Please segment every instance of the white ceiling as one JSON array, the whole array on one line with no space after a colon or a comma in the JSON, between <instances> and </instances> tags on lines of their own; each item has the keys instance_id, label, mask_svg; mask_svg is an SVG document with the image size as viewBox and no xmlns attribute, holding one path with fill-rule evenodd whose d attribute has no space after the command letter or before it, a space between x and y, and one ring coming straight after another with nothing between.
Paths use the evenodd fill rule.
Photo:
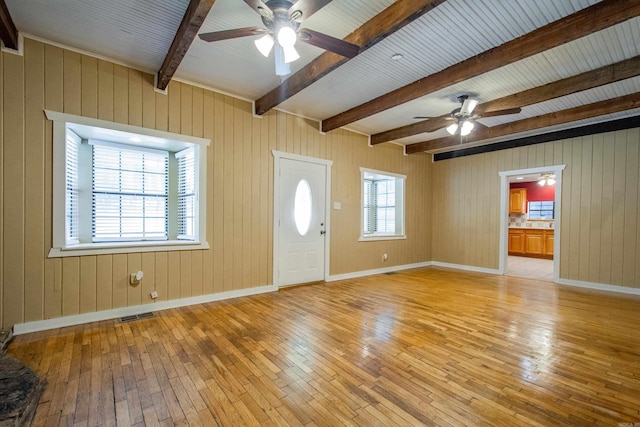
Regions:
<instances>
[{"instance_id":1,"label":"white ceiling","mask_svg":"<svg viewBox=\"0 0 640 427\"><path fill-rule=\"evenodd\" d=\"M278 106L283 110L318 120L322 120L451 66L594 4L599 0L448 0L409 25L397 31ZM18 30L26 34L105 57L151 72L159 70L187 7L189 0L5 0ZM451 86L350 124L348 128L366 134L373 134L415 122L413 116L440 116L459 106L456 95L470 94L485 102L640 55L640 18L635 18L610 28ZM273 54L268 58L261 57L253 44L254 36L209 43L195 38L174 77L209 87L250 100L257 99L282 83L274 73ZM303 26L341 39L392 4L392 0L334 0L305 21ZM485 125L491 126L620 96L640 92L640 77L627 80L525 107L520 114L479 120ZM217 0L199 33L262 25L259 16L241 0ZM297 43L302 58L291 65L294 73L325 51L302 43ZM640 114L639 109L553 127L559 129ZM395 142L406 144L447 136L442 130L406 138ZM390 58L398 52L405 58L397 62Z\"/></svg>"}]
</instances>

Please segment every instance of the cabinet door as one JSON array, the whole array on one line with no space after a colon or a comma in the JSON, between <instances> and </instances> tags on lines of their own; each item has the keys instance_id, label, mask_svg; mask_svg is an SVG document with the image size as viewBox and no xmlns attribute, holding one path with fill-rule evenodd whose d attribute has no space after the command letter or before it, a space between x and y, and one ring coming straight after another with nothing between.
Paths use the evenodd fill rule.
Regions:
<instances>
[{"instance_id":1,"label":"cabinet door","mask_svg":"<svg viewBox=\"0 0 640 427\"><path fill-rule=\"evenodd\" d=\"M524 255L525 253L524 234L520 232L521 233L511 233L510 231L509 236L508 253L512 255Z\"/></svg>"},{"instance_id":2,"label":"cabinet door","mask_svg":"<svg viewBox=\"0 0 640 427\"><path fill-rule=\"evenodd\" d=\"M544 236L543 231L539 233L529 233L525 234L525 251L527 255L536 255L540 256L544 255L545 244L544 241Z\"/></svg>"},{"instance_id":3,"label":"cabinet door","mask_svg":"<svg viewBox=\"0 0 640 427\"><path fill-rule=\"evenodd\" d=\"M510 189L509 208L509 213L520 213L518 214L526 213L526 188L518 188L516 189Z\"/></svg>"},{"instance_id":4,"label":"cabinet door","mask_svg":"<svg viewBox=\"0 0 640 427\"><path fill-rule=\"evenodd\" d=\"M549 233L548 231L545 237L545 255L548 255L553 256L554 254L554 236L553 232Z\"/></svg>"}]
</instances>

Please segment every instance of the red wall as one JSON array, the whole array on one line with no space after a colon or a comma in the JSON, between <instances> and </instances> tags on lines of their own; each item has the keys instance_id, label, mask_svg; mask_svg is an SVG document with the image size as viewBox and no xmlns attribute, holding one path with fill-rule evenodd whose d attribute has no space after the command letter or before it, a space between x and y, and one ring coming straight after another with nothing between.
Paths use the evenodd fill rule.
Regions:
<instances>
[{"instance_id":1,"label":"red wall","mask_svg":"<svg viewBox=\"0 0 640 427\"><path fill-rule=\"evenodd\" d=\"M555 201L555 185L550 185L541 186L536 182L527 182L517 183L510 183L510 188L527 188L527 201Z\"/></svg>"}]
</instances>

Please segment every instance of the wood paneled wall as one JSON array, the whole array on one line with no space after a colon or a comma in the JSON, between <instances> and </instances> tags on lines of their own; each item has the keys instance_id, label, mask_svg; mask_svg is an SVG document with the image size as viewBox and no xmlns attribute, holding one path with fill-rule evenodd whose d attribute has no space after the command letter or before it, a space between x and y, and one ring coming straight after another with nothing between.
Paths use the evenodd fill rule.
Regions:
<instances>
[{"instance_id":1,"label":"wood paneled wall","mask_svg":"<svg viewBox=\"0 0 640 427\"><path fill-rule=\"evenodd\" d=\"M333 160L332 200L342 202L342 210L331 210L331 275L431 260L430 188L431 164L428 156L403 156L399 146L368 147L364 136L340 130L320 135L317 123L272 110L262 118L253 118L250 103L179 82L170 83L167 96L154 92L152 75L25 38L25 57L4 53L0 54L0 162L2 169L0 176L0 326L149 303L149 291L157 290L161 301L272 284L273 149ZM46 109L211 139L208 160L207 231L210 250L196 251L140 253L47 259L52 239L52 123L47 121L42 110ZM360 166L407 175L406 241L358 242L360 222ZM128 286L128 273L141 269L146 273L140 287ZM387 252L390 260L383 264L381 253Z\"/></svg>"},{"instance_id":2,"label":"wood paneled wall","mask_svg":"<svg viewBox=\"0 0 640 427\"><path fill-rule=\"evenodd\" d=\"M560 278L636 288L640 288L640 157L640 129L636 128L536 145L437 162L433 169L433 259L436 261L498 269L500 171L512 170L566 164L562 184Z\"/></svg>"}]
</instances>

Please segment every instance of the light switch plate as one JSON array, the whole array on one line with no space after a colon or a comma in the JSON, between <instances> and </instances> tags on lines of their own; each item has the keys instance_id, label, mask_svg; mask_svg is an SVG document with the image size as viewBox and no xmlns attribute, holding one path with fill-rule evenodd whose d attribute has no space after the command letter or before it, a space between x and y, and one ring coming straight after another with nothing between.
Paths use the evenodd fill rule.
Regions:
<instances>
[{"instance_id":1,"label":"light switch plate","mask_svg":"<svg viewBox=\"0 0 640 427\"><path fill-rule=\"evenodd\" d=\"M334 202L333 205L334 210L340 210L341 208L341 202Z\"/></svg>"}]
</instances>

